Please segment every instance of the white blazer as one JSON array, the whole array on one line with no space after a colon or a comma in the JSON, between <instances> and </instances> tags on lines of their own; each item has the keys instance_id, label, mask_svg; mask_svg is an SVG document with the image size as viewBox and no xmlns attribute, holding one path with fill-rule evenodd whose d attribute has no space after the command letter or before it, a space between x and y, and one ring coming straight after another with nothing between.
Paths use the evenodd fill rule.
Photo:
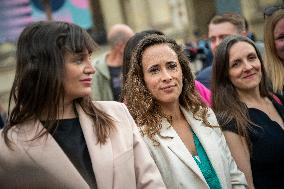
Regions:
<instances>
[{"instance_id":1,"label":"white blazer","mask_svg":"<svg viewBox=\"0 0 284 189\"><path fill-rule=\"evenodd\" d=\"M107 102L96 102L95 104L103 111L112 117L116 128L110 135L105 144L99 144L97 138L92 119L87 115L79 105L75 106L79 115L80 124L85 138L92 164L92 167L95 174L98 189L164 189L165 187L160 174L153 160L150 155L133 119L126 108L124 104L109 101ZM14 142L13 150L9 149L3 140L2 132L0 130L0 188L11 188L10 184L14 186L18 182L23 184L26 179L34 185L38 183L38 187L47 186L50 188L88 189L89 186L69 159L51 135L32 141L27 141L35 136L43 127L39 120L32 120L11 129L8 133L10 138ZM10 175L9 170L14 170L15 175ZM3 180L6 175L12 181ZM16 188L29 188L29 187L21 185Z\"/></svg>"},{"instance_id":2,"label":"white blazer","mask_svg":"<svg viewBox=\"0 0 284 189\"><path fill-rule=\"evenodd\" d=\"M144 138L154 160L160 171L167 188L172 189L210 189L198 166L190 153L174 129L166 119L163 119L160 134L155 136L155 139L160 143L159 146L153 144L153 143L149 138L145 137ZM215 128L206 127L202 121L197 120L193 117L192 113L187 111L181 107L181 109L187 121L190 125L200 141L215 171L220 182L222 189L237 189L246 188L247 185L246 180L244 175L237 167L226 144L225 139L219 127ZM212 124L217 126L218 124L213 111L209 108L208 121ZM167 138L161 136L168 136Z\"/></svg>"}]
</instances>

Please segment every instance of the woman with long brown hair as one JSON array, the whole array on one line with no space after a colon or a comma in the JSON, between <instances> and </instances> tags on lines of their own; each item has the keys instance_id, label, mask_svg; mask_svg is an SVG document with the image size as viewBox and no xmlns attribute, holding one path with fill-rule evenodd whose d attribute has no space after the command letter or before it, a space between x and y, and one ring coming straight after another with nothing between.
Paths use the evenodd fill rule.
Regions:
<instances>
[{"instance_id":1,"label":"woman with long brown hair","mask_svg":"<svg viewBox=\"0 0 284 189\"><path fill-rule=\"evenodd\" d=\"M263 62L260 53L252 40L242 36L228 36L218 47L214 58L213 69L213 86L212 90L213 98L213 109L222 128L227 142L233 156L240 170L244 172L250 189L256 188L256 189L279 188L283 187L282 180L282 174L284 167L283 161L284 157L284 108L283 104L284 100L283 96L274 94L268 91L267 78Z\"/></svg>"},{"instance_id":2,"label":"woman with long brown hair","mask_svg":"<svg viewBox=\"0 0 284 189\"><path fill-rule=\"evenodd\" d=\"M76 25L63 22L37 22L25 28L19 38L17 46L17 64L15 77L10 97L10 111L8 115L8 123L1 132L0 145L0 173L0 177L10 175L16 182L0 183L1 188L11 188L15 187L22 188L40 188L44 187L57 188L72 188L76 189L91 188L107 189L142 188L154 189L159 188L165 188L159 172L146 147L131 116L126 108L122 103L110 102L92 102L90 97L92 77L95 71L91 64L90 57L95 48L95 43L86 31ZM20 171L11 175L9 170L15 170L19 167L26 169Z\"/></svg>"}]
</instances>

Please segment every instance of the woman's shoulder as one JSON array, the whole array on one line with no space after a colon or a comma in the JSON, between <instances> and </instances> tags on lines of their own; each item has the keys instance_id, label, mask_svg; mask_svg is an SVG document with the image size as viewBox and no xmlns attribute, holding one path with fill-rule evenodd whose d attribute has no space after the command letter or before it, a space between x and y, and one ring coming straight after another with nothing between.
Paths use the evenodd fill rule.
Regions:
<instances>
[{"instance_id":1,"label":"woman's shoulder","mask_svg":"<svg viewBox=\"0 0 284 189\"><path fill-rule=\"evenodd\" d=\"M210 123L211 124L219 128L219 124L215 114L213 110L212 109L208 107L207 110L207 118Z\"/></svg>"},{"instance_id":2,"label":"woman's shoulder","mask_svg":"<svg viewBox=\"0 0 284 189\"><path fill-rule=\"evenodd\" d=\"M210 107L207 107L208 112L207 113L208 117L215 117L215 113L214 112Z\"/></svg>"},{"instance_id":3,"label":"woman's shoulder","mask_svg":"<svg viewBox=\"0 0 284 189\"><path fill-rule=\"evenodd\" d=\"M225 118L224 115L216 114L215 114L213 110L209 108L208 113L208 120L212 125L212 122L216 124L214 125L213 129L218 133L221 134L223 130L224 131L229 131L237 133L237 131L236 120L234 119L229 120L226 116Z\"/></svg>"},{"instance_id":4,"label":"woman's shoulder","mask_svg":"<svg viewBox=\"0 0 284 189\"><path fill-rule=\"evenodd\" d=\"M92 102L96 105L105 106L103 105L117 106L123 104L123 103L115 101L94 101Z\"/></svg>"},{"instance_id":5,"label":"woman's shoulder","mask_svg":"<svg viewBox=\"0 0 284 189\"><path fill-rule=\"evenodd\" d=\"M113 101L95 101L93 102L96 107L110 116L111 116L114 121L125 122L123 123L128 122L131 124L133 124L134 121L133 121L132 117L129 112L125 104L119 102Z\"/></svg>"},{"instance_id":6,"label":"woman's shoulder","mask_svg":"<svg viewBox=\"0 0 284 189\"><path fill-rule=\"evenodd\" d=\"M221 135L222 133L220 126L217 120L214 112L211 108L207 107L206 106L207 111L207 115L206 116L207 120L210 124L212 126L206 126L206 124L202 121L203 119L201 117L197 118L194 117L191 111L185 111L184 107L183 109L184 111L182 112L186 112L186 115L184 115L188 118L191 117L190 119L196 120L200 123L197 125L203 126L203 129L205 129L209 131L214 131L216 134Z\"/></svg>"},{"instance_id":7,"label":"woman's shoulder","mask_svg":"<svg viewBox=\"0 0 284 189\"><path fill-rule=\"evenodd\" d=\"M39 145L45 142L46 138L44 137L39 138L36 140L34 140L36 136L40 135L43 131L44 129L39 120L30 120L24 122L20 124L18 124L9 129L6 134L7 138L11 143L13 148L13 146L17 148L23 148L36 145ZM4 136L3 129L0 130L1 145L5 145L6 147L6 144L4 140Z\"/></svg>"},{"instance_id":8,"label":"woman's shoulder","mask_svg":"<svg viewBox=\"0 0 284 189\"><path fill-rule=\"evenodd\" d=\"M125 111L127 109L125 105L122 103L114 101L93 101L94 105L101 110L107 113L111 113L118 112L122 113L122 111Z\"/></svg>"}]
</instances>

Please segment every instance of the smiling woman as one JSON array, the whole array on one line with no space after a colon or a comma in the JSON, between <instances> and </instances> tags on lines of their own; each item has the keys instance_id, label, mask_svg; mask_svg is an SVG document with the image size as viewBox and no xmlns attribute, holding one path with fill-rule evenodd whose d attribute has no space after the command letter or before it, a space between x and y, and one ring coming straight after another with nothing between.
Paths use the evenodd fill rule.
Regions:
<instances>
[{"instance_id":1,"label":"smiling woman","mask_svg":"<svg viewBox=\"0 0 284 189\"><path fill-rule=\"evenodd\" d=\"M252 47L249 43L243 42L239 42L232 46L229 55L229 71L228 73L230 80L235 87L238 93L242 93L242 91L253 90L259 90L258 87L262 77L261 63L253 46Z\"/></svg>"},{"instance_id":2,"label":"smiling woman","mask_svg":"<svg viewBox=\"0 0 284 189\"><path fill-rule=\"evenodd\" d=\"M210 188L218 189L245 188L246 182L243 173L238 170L234 161L231 156L214 114L201 100L195 88L194 79L189 66L188 58L184 55L181 47L173 40L161 35L151 34L144 37L135 48L130 59L130 68L124 89L124 97L126 104L135 120L137 122L150 151L161 173L167 188L173 189L182 188L193 188L197 189Z\"/></svg>"},{"instance_id":3,"label":"smiling woman","mask_svg":"<svg viewBox=\"0 0 284 189\"><path fill-rule=\"evenodd\" d=\"M54 188L83 189L87 188L114 189L130 188L135 189L164 189L165 187L160 174L143 141L133 120L124 104L113 102L92 102L90 97L92 76L95 72L90 60L90 56L96 45L88 33L77 25L63 22L37 22L24 29L19 38L17 46L17 64L15 77L10 96L10 104L7 125L0 132L0 179L0 188Z\"/></svg>"},{"instance_id":4,"label":"smiling woman","mask_svg":"<svg viewBox=\"0 0 284 189\"><path fill-rule=\"evenodd\" d=\"M283 108L284 97L280 95L276 95L268 91L267 78L261 56L253 41L245 37L239 36L231 36L226 38L217 48L213 65L213 86L212 90L213 98L213 109L222 128L227 142L233 156L238 166L245 174L250 189L257 188L257 189L280 188L284 185L281 180L282 176L279 173L283 171L284 167L283 161L284 155L284 106Z\"/></svg>"}]
</instances>

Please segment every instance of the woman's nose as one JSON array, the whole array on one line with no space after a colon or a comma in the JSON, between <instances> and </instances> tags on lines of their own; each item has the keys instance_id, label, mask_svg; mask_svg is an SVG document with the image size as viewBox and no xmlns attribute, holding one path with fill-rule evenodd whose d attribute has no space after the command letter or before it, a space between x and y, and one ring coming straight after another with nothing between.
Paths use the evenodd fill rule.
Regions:
<instances>
[{"instance_id":1,"label":"woman's nose","mask_svg":"<svg viewBox=\"0 0 284 189\"><path fill-rule=\"evenodd\" d=\"M86 66L85 65L84 73L87 74L94 74L96 71L95 67L93 66L91 62L88 62Z\"/></svg>"},{"instance_id":2,"label":"woman's nose","mask_svg":"<svg viewBox=\"0 0 284 189\"><path fill-rule=\"evenodd\" d=\"M172 78L171 74L167 71L163 71L162 74L162 80L165 81L171 81L172 79Z\"/></svg>"},{"instance_id":3,"label":"woman's nose","mask_svg":"<svg viewBox=\"0 0 284 189\"><path fill-rule=\"evenodd\" d=\"M244 69L245 71L250 70L253 68L252 64L250 62L246 61L244 63Z\"/></svg>"}]
</instances>

